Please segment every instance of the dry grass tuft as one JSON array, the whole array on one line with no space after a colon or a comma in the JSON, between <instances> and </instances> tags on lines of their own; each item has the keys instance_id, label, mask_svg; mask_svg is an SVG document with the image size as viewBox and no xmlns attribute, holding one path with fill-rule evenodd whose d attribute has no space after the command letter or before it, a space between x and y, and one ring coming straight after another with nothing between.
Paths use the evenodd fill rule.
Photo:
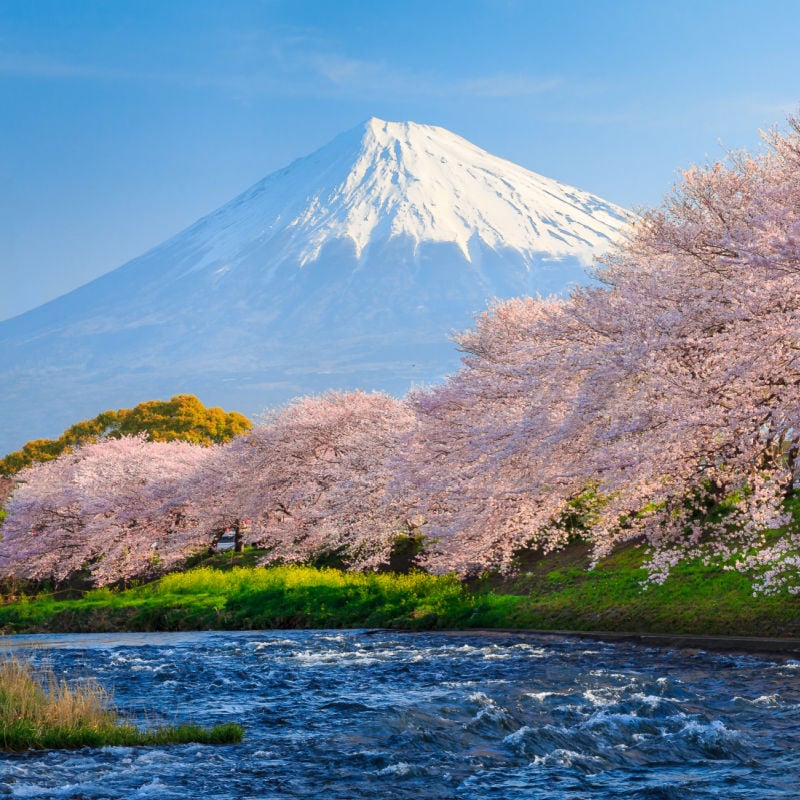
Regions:
<instances>
[{"instance_id":1,"label":"dry grass tuft","mask_svg":"<svg viewBox=\"0 0 800 800\"><path fill-rule=\"evenodd\" d=\"M213 744L230 744L241 740L243 732L240 726L233 724L222 725L208 730L189 725L142 731L133 725L119 722L117 712L113 709L110 695L96 680L89 678L71 683L57 677L51 668L35 668L30 664L15 658L0 659L0 750L19 751L30 749L73 748L87 746L164 744L194 742Z\"/></svg>"},{"instance_id":2,"label":"dry grass tuft","mask_svg":"<svg viewBox=\"0 0 800 800\"><path fill-rule=\"evenodd\" d=\"M0 661L0 725L3 729L21 724L29 726L35 731L42 731L54 728L65 729L88 729L100 730L116 723L116 714L111 708L111 698L107 691L95 680L88 678L71 684L57 677L50 668L34 669L31 665L13 657Z\"/></svg>"}]
</instances>

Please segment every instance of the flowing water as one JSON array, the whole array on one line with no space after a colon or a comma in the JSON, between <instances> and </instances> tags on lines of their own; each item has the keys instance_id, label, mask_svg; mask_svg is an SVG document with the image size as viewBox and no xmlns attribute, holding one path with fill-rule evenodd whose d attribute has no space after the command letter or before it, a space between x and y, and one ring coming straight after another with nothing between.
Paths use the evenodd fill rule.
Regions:
<instances>
[{"instance_id":1,"label":"flowing water","mask_svg":"<svg viewBox=\"0 0 800 800\"><path fill-rule=\"evenodd\" d=\"M0 755L0 798L206 798L210 800L291 798L370 799L519 798L797 798L800 794L800 662L788 658L722 654L548 636L496 633L400 633L357 631L278 631L6 637L3 644L18 654L73 678L92 674L113 690L117 706L138 724L239 722L247 729L243 743L231 746L110 747L101 749Z\"/></svg>"}]
</instances>

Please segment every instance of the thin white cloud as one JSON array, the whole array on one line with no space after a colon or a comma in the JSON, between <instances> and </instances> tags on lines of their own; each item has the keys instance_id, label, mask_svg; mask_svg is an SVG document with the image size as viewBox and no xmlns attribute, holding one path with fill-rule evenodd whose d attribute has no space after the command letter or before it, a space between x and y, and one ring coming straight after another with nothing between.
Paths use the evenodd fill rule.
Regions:
<instances>
[{"instance_id":1,"label":"thin white cloud","mask_svg":"<svg viewBox=\"0 0 800 800\"><path fill-rule=\"evenodd\" d=\"M260 96L332 97L488 97L503 98L532 96L555 90L564 83L560 77L517 74L500 74L455 78L436 73L403 69L386 61L357 58L341 53L329 42L309 31L283 30L279 32L249 31L230 37L216 58L209 61L211 66L202 71L168 70L143 71L118 65L99 65L73 62L38 53L0 52L0 77L26 77L57 80L135 81L211 87L231 92L245 99ZM213 63L224 64L222 68L214 68Z\"/></svg>"},{"instance_id":2,"label":"thin white cloud","mask_svg":"<svg viewBox=\"0 0 800 800\"><path fill-rule=\"evenodd\" d=\"M454 84L465 94L480 97L519 97L536 95L552 91L560 87L563 83L563 79L556 77L535 78L523 75L502 74L498 75L464 80Z\"/></svg>"},{"instance_id":3,"label":"thin white cloud","mask_svg":"<svg viewBox=\"0 0 800 800\"><path fill-rule=\"evenodd\" d=\"M748 104L752 114L769 118L774 119L776 124L782 122L791 116L796 116L800 111L800 95L792 100L756 101L752 101Z\"/></svg>"},{"instance_id":4,"label":"thin white cloud","mask_svg":"<svg viewBox=\"0 0 800 800\"><path fill-rule=\"evenodd\" d=\"M362 85L367 81L372 81L376 77L380 78L382 73L387 72L383 64L371 62L330 54L313 54L308 59L308 63L325 79L338 86Z\"/></svg>"},{"instance_id":5,"label":"thin white cloud","mask_svg":"<svg viewBox=\"0 0 800 800\"><path fill-rule=\"evenodd\" d=\"M434 73L402 70L383 61L364 60L350 57L329 51L296 53L297 63L313 70L318 78L342 92L351 92L360 96L367 92L390 93L395 96L520 97L541 94L558 88L563 82L560 77L501 74L453 80Z\"/></svg>"},{"instance_id":6,"label":"thin white cloud","mask_svg":"<svg viewBox=\"0 0 800 800\"><path fill-rule=\"evenodd\" d=\"M0 51L0 75L25 77L59 79L90 79L103 77L102 71L92 67L60 61L49 56L37 53L20 53L4 51Z\"/></svg>"}]
</instances>

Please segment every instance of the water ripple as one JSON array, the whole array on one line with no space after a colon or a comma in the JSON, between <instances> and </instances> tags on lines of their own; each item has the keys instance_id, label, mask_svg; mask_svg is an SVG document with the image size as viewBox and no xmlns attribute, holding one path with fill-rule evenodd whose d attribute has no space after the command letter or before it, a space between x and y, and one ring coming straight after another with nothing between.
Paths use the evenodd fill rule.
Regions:
<instances>
[{"instance_id":1,"label":"water ripple","mask_svg":"<svg viewBox=\"0 0 800 800\"><path fill-rule=\"evenodd\" d=\"M632 798L719 798L734 800L795 797L800 765L800 664L795 660L591 642L557 637L505 634L284 631L274 632L6 637L4 644L68 677L92 674L112 688L122 713L137 724L241 722L247 730L243 744L227 747L108 748L67 752L0 755L0 797L81 799L213 797L217 800L312 798L351 800L361 797L434 800Z\"/></svg>"}]
</instances>

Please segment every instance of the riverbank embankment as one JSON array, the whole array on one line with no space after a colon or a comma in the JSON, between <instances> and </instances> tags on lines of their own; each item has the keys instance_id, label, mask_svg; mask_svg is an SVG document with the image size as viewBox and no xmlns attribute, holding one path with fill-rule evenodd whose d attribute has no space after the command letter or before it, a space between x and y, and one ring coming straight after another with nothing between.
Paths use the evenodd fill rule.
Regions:
<instances>
[{"instance_id":1,"label":"riverbank embankment","mask_svg":"<svg viewBox=\"0 0 800 800\"><path fill-rule=\"evenodd\" d=\"M777 650L790 653L800 635L800 597L786 591L754 596L749 576L696 562L680 564L662 585L647 585L641 550L632 546L614 554L589 571L586 548L575 547L523 566L514 576L487 575L464 584L455 577L423 574L359 573L299 566L261 567L245 565L254 558L222 559L179 573L171 573L154 582L125 589L96 588L69 600L50 593L6 597L0 608L0 630L6 633L277 629L300 628L501 629L579 632L584 635L643 637L660 635L689 646L713 647L713 637L729 637L739 650L752 647L741 639L766 639L782 643Z\"/></svg>"}]
</instances>

